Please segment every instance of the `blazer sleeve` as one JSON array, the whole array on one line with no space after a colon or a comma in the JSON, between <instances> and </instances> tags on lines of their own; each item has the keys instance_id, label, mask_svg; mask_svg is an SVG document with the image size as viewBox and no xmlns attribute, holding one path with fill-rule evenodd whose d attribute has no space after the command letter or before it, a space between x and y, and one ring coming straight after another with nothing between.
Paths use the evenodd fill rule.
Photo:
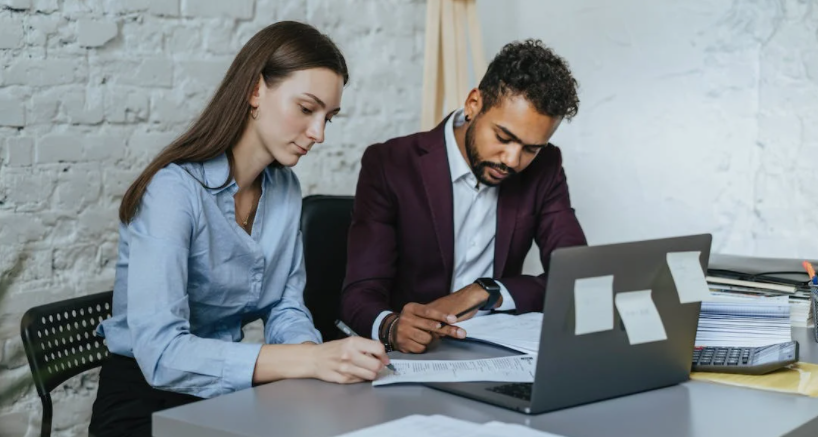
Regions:
<instances>
[{"instance_id":1,"label":"blazer sleeve","mask_svg":"<svg viewBox=\"0 0 818 437\"><path fill-rule=\"evenodd\" d=\"M562 159L558 148L554 147L555 155L547 160L552 168L544 171L555 175L543 182L538 192L540 207L536 217L535 240L540 250L540 258L544 273L537 276L525 275L506 277L499 279L508 290L514 300L517 314L538 311L542 311L543 307L551 253L557 248L573 246L587 245L587 241L570 202L567 180L562 164Z\"/></svg>"},{"instance_id":2,"label":"blazer sleeve","mask_svg":"<svg viewBox=\"0 0 818 437\"><path fill-rule=\"evenodd\" d=\"M384 172L385 163L379 153L383 148L371 146L364 152L354 203L352 220L349 232L346 276L341 299L341 317L351 328L361 335L368 336L376 317L383 311L390 311L389 298L396 270L397 253L396 204L394 193L388 185Z\"/></svg>"}]
</instances>

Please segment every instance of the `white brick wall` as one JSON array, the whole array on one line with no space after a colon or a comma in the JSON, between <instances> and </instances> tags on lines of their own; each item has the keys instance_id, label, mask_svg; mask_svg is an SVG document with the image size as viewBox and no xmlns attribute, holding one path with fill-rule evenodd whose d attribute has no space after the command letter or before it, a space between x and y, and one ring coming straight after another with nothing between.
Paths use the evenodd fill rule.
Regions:
<instances>
[{"instance_id":1,"label":"white brick wall","mask_svg":"<svg viewBox=\"0 0 818 437\"><path fill-rule=\"evenodd\" d=\"M8 269L19 254L28 256L24 272L0 306L0 390L29 374L19 335L20 316L30 306L112 288L116 255L117 210L122 194L157 151L174 139L202 109L240 47L257 31L274 21L290 19L309 22L332 37L345 53L352 77L342 102L343 112L328 129L327 140L296 168L306 193L353 194L360 155L366 145L416 130L419 120L425 2L421 0L19 0L0 0L0 272ZM55 390L54 436L85 435L96 388L96 375L92 372ZM40 403L30 386L0 405L0 436L34 436L39 434ZM247 337L259 338L257 325Z\"/></svg>"}]
</instances>

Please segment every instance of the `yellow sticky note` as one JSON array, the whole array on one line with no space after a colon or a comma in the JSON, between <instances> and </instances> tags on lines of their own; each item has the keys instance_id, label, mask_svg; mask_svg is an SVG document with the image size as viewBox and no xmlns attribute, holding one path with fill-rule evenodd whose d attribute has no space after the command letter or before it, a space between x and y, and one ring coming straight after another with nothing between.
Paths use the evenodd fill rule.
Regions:
<instances>
[{"instance_id":1,"label":"yellow sticky note","mask_svg":"<svg viewBox=\"0 0 818 437\"><path fill-rule=\"evenodd\" d=\"M613 290L613 275L576 279L574 289L575 311L575 335L580 335L603 331L612 330L614 323Z\"/></svg>"},{"instance_id":2,"label":"yellow sticky note","mask_svg":"<svg viewBox=\"0 0 818 437\"><path fill-rule=\"evenodd\" d=\"M701 252L697 251L689 252L667 252L666 259L669 267L676 287L680 302L683 303L700 302L707 299L710 295L709 289L700 262L700 258Z\"/></svg>"},{"instance_id":3,"label":"yellow sticky note","mask_svg":"<svg viewBox=\"0 0 818 437\"><path fill-rule=\"evenodd\" d=\"M667 340L666 332L657 309L651 297L652 290L642 290L640 291L621 292L616 293L614 301L617 309L624 324L630 344L633 345L657 341Z\"/></svg>"}]
</instances>

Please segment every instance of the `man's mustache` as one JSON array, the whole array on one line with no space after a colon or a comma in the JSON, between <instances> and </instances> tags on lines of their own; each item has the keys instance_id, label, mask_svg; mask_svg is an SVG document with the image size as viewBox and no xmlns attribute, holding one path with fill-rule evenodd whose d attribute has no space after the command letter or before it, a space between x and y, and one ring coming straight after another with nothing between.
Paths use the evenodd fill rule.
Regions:
<instances>
[{"instance_id":1,"label":"man's mustache","mask_svg":"<svg viewBox=\"0 0 818 437\"><path fill-rule=\"evenodd\" d=\"M484 161L479 164L480 167L490 167L507 174L510 176L516 174L515 170L501 163L496 163L488 161Z\"/></svg>"}]
</instances>

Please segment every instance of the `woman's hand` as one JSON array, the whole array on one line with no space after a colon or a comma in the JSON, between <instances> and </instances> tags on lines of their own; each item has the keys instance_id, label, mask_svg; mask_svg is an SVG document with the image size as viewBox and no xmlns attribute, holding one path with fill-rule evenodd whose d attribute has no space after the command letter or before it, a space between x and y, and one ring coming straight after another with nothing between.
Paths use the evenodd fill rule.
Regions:
<instances>
[{"instance_id":1,"label":"woman's hand","mask_svg":"<svg viewBox=\"0 0 818 437\"><path fill-rule=\"evenodd\" d=\"M353 383L375 379L378 373L385 365L389 364L389 359L382 344L376 341L360 337L350 337L345 339L327 342L314 347L312 361L313 369L312 376L321 380L338 383Z\"/></svg>"}]
</instances>

